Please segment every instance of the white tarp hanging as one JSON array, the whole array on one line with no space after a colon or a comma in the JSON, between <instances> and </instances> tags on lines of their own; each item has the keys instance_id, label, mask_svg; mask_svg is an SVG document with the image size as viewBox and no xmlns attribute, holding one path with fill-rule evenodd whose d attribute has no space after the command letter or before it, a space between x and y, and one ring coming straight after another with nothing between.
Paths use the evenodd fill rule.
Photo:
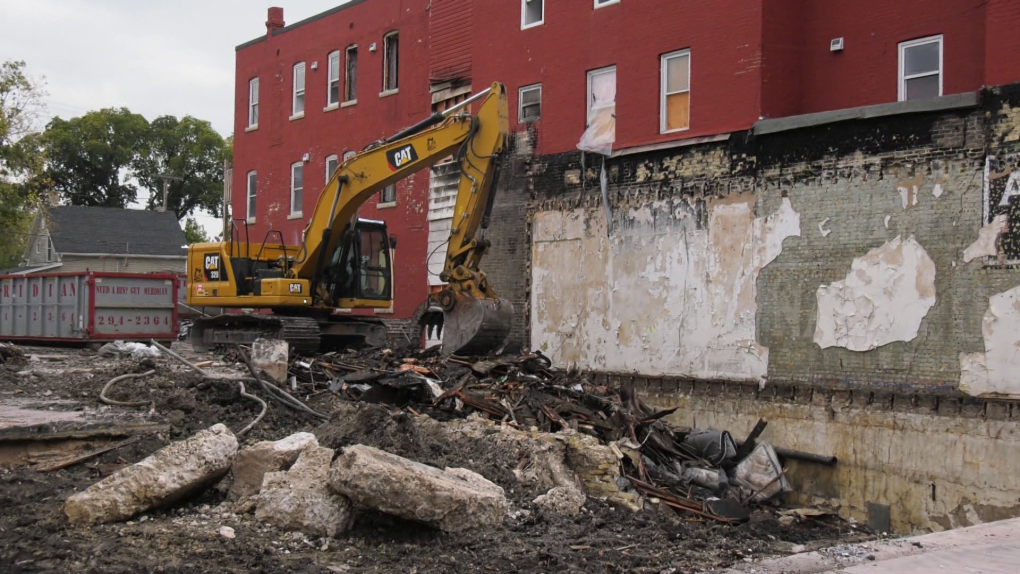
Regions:
<instances>
[{"instance_id":1,"label":"white tarp hanging","mask_svg":"<svg viewBox=\"0 0 1020 574\"><path fill-rule=\"evenodd\" d=\"M616 86L616 72L614 68L607 70L589 73L589 98L588 106L587 127L580 140L577 147L584 152L611 155L613 145L615 141L615 108Z\"/></svg>"}]
</instances>

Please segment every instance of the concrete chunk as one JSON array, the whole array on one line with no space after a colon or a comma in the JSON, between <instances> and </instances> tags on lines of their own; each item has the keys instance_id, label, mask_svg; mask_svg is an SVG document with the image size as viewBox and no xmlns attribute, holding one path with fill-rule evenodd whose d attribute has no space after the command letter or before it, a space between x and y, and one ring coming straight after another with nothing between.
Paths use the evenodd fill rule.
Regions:
<instances>
[{"instance_id":1,"label":"concrete chunk","mask_svg":"<svg viewBox=\"0 0 1020 574\"><path fill-rule=\"evenodd\" d=\"M326 482L334 451L325 447L311 446L303 451L289 471L266 473L262 484L255 515L257 520L283 529L302 532L310 536L325 537L334 537L349 530L353 523L353 508L349 499L328 489Z\"/></svg>"},{"instance_id":2,"label":"concrete chunk","mask_svg":"<svg viewBox=\"0 0 1020 574\"><path fill-rule=\"evenodd\" d=\"M252 360L254 365L281 384L287 380L287 376L289 361L289 345L285 340L267 339L260 338L255 340L252 346Z\"/></svg>"},{"instance_id":3,"label":"concrete chunk","mask_svg":"<svg viewBox=\"0 0 1020 574\"><path fill-rule=\"evenodd\" d=\"M448 532L494 527L501 524L509 506L503 489L477 474L465 469L452 469L442 470L363 445L348 447L334 463L329 472L329 487L335 492L345 495L358 504L407 519L424 523Z\"/></svg>"},{"instance_id":4,"label":"concrete chunk","mask_svg":"<svg viewBox=\"0 0 1020 574\"><path fill-rule=\"evenodd\" d=\"M577 516L586 501L586 495L574 486L567 487L556 487L550 490L545 494L539 496L532 502L537 506L547 513L568 516Z\"/></svg>"},{"instance_id":5,"label":"concrete chunk","mask_svg":"<svg viewBox=\"0 0 1020 574\"><path fill-rule=\"evenodd\" d=\"M263 441L243 449L238 453L232 468L233 482L228 492L228 497L232 500L238 500L258 493L266 473L285 470L295 463L301 453L309 448L319 446L316 438L312 433L300 432L277 441Z\"/></svg>"},{"instance_id":6,"label":"concrete chunk","mask_svg":"<svg viewBox=\"0 0 1020 574\"><path fill-rule=\"evenodd\" d=\"M171 444L139 462L115 473L85 490L69 497L64 506L64 511L72 524L86 524L105 523L126 520L139 513L156 507L165 506L186 498L222 477L230 468L238 449L237 439L225 425L217 424L183 441Z\"/></svg>"}]
</instances>

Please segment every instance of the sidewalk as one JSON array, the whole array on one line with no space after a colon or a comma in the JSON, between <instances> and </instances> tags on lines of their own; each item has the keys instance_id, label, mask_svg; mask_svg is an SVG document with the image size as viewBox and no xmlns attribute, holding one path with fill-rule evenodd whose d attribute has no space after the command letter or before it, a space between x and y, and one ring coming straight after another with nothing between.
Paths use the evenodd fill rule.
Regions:
<instances>
[{"instance_id":1,"label":"sidewalk","mask_svg":"<svg viewBox=\"0 0 1020 574\"><path fill-rule=\"evenodd\" d=\"M992 574L1015 574L1020 571L1020 519L1013 519L909 538L842 546L746 565L726 571L720 574Z\"/></svg>"}]
</instances>

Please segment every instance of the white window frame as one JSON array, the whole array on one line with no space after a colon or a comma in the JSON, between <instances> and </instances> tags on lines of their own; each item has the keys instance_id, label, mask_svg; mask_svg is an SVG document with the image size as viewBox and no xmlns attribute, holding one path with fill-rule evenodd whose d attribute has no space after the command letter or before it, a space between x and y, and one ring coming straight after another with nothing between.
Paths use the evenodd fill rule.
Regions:
<instances>
[{"instance_id":1,"label":"white window frame","mask_svg":"<svg viewBox=\"0 0 1020 574\"><path fill-rule=\"evenodd\" d=\"M304 163L299 161L294 163L291 166L290 191L290 219L301 217L303 215L302 211L303 205L296 205L297 209L295 211L295 195L298 190L295 186L295 170L299 168L302 170L302 174L301 199L303 204L304 176L303 169Z\"/></svg>"},{"instance_id":2,"label":"white window frame","mask_svg":"<svg viewBox=\"0 0 1020 574\"><path fill-rule=\"evenodd\" d=\"M356 151L350 150L346 151L343 155L343 161L345 162L356 155L357 153Z\"/></svg>"},{"instance_id":3,"label":"white window frame","mask_svg":"<svg viewBox=\"0 0 1020 574\"><path fill-rule=\"evenodd\" d=\"M539 83L529 85L520 87L518 95L518 124L529 123L541 119L542 95L542 84ZM524 108L523 101L525 92L526 92L538 89L539 97L538 104L539 110L539 114L536 118L524 119Z\"/></svg>"},{"instance_id":4,"label":"white window frame","mask_svg":"<svg viewBox=\"0 0 1020 574\"><path fill-rule=\"evenodd\" d=\"M338 49L328 54L327 61L327 109L332 109L338 107L343 97L341 90L340 80L341 72L341 53ZM332 100L332 89L335 83L336 87L336 100ZM336 63L335 71L336 75L334 78L334 59Z\"/></svg>"},{"instance_id":5,"label":"white window frame","mask_svg":"<svg viewBox=\"0 0 1020 574\"><path fill-rule=\"evenodd\" d=\"M351 82L351 72L350 67L352 50L356 56L357 54L358 44L352 44L345 49L344 70L345 84L342 99L344 104L349 105L357 102L357 65L354 71L354 91L350 90Z\"/></svg>"},{"instance_id":6,"label":"white window frame","mask_svg":"<svg viewBox=\"0 0 1020 574\"><path fill-rule=\"evenodd\" d=\"M254 169L246 173L246 218L247 222L252 223L256 221L256 214L253 208L253 200L257 202L257 173ZM254 205L257 209L257 203Z\"/></svg>"},{"instance_id":7,"label":"white window frame","mask_svg":"<svg viewBox=\"0 0 1020 574\"><path fill-rule=\"evenodd\" d=\"M660 59L660 133L665 134L686 131L690 129L691 57L691 53L690 49L684 49L662 55ZM680 91L671 93L667 93L668 80L667 74L668 70L668 60L678 57L687 57L688 61L688 68L687 89L689 106L688 111L689 114L687 127L667 130L667 96L686 92Z\"/></svg>"},{"instance_id":8,"label":"white window frame","mask_svg":"<svg viewBox=\"0 0 1020 574\"><path fill-rule=\"evenodd\" d=\"M338 156L334 154L325 158L325 183L328 184L333 174L330 170L329 167L331 161L336 163L336 167L334 167L334 171L338 168L340 164Z\"/></svg>"},{"instance_id":9,"label":"white window frame","mask_svg":"<svg viewBox=\"0 0 1020 574\"><path fill-rule=\"evenodd\" d=\"M299 62L294 65L292 69L292 112L291 119L297 119L303 117L306 106L305 98L307 79L305 62ZM298 73L299 68L301 70L302 84L299 89L297 81ZM301 110L297 109L299 95L301 98Z\"/></svg>"},{"instance_id":10,"label":"white window frame","mask_svg":"<svg viewBox=\"0 0 1020 574\"><path fill-rule=\"evenodd\" d=\"M259 78L256 77L249 80L248 122L247 129L252 130L257 129L258 125L259 97Z\"/></svg>"},{"instance_id":11,"label":"white window frame","mask_svg":"<svg viewBox=\"0 0 1020 574\"><path fill-rule=\"evenodd\" d=\"M611 72L616 76L616 65L612 65L597 69L588 71L587 74L586 102L586 109L585 122L587 125L588 119L591 115L592 105L592 82L593 78L599 75Z\"/></svg>"},{"instance_id":12,"label":"white window frame","mask_svg":"<svg viewBox=\"0 0 1020 574\"><path fill-rule=\"evenodd\" d=\"M399 51L400 38L398 29L385 34L382 39L383 51L383 82L381 96L393 94L399 92L399 81L400 75L399 70L400 66ZM390 54L389 40L394 37L397 39L396 70L396 82L391 82L390 73L390 59L395 56ZM390 87L391 83L395 84Z\"/></svg>"},{"instance_id":13,"label":"white window frame","mask_svg":"<svg viewBox=\"0 0 1020 574\"><path fill-rule=\"evenodd\" d=\"M526 13L527 3L531 0L521 0L521 30L527 29L543 25L544 24L545 0L541 0L542 4L541 18L536 22L530 23L526 23Z\"/></svg>"},{"instance_id":14,"label":"white window frame","mask_svg":"<svg viewBox=\"0 0 1020 574\"><path fill-rule=\"evenodd\" d=\"M621 0L594 0L594 9L597 9L613 5L619 4Z\"/></svg>"},{"instance_id":15,"label":"white window frame","mask_svg":"<svg viewBox=\"0 0 1020 574\"><path fill-rule=\"evenodd\" d=\"M944 62L944 48L943 35L940 34L899 43L898 48L898 101L906 101L906 80L928 77L937 74L939 79L938 88L938 96L943 96ZM906 49L930 43L937 43L939 48L939 60L937 72L928 72L906 76L905 73L905 57Z\"/></svg>"}]
</instances>

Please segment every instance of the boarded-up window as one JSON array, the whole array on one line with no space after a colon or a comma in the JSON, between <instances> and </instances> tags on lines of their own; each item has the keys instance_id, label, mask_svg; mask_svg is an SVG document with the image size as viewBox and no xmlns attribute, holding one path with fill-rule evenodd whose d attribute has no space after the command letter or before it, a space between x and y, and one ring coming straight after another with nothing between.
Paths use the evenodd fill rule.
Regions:
<instances>
[{"instance_id":1,"label":"boarded-up window","mask_svg":"<svg viewBox=\"0 0 1020 574\"><path fill-rule=\"evenodd\" d=\"M398 74L399 68L398 64L399 46L399 37L397 32L391 32L384 37L384 76L383 91L390 91L398 89Z\"/></svg>"},{"instance_id":2,"label":"boarded-up window","mask_svg":"<svg viewBox=\"0 0 1020 574\"><path fill-rule=\"evenodd\" d=\"M357 101L357 45L352 45L346 49L345 93L344 100L346 102Z\"/></svg>"},{"instance_id":3,"label":"boarded-up window","mask_svg":"<svg viewBox=\"0 0 1020 574\"><path fill-rule=\"evenodd\" d=\"M661 56L661 64L662 83L661 106L661 122L660 131L664 133L687 129L690 123L690 50L685 50Z\"/></svg>"}]
</instances>

